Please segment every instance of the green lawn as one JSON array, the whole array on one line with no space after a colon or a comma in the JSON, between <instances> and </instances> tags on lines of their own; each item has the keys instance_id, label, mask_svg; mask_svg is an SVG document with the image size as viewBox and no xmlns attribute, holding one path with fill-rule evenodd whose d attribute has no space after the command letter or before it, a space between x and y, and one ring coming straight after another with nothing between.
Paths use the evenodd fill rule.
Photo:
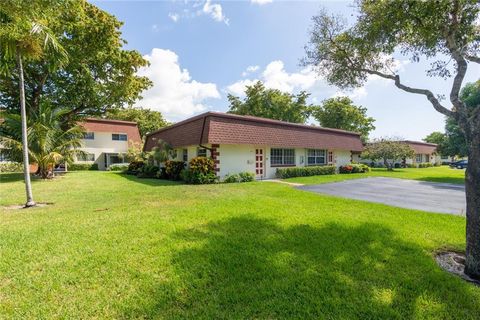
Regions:
<instances>
[{"instance_id":1,"label":"green lawn","mask_svg":"<svg viewBox=\"0 0 480 320\"><path fill-rule=\"evenodd\" d=\"M0 318L149 318L184 319L243 318L388 319L437 318L478 319L480 312L480 289L440 270L433 259L434 252L442 247L462 249L464 245L465 221L462 217L395 208L384 205L324 196L298 190L284 184L261 182L238 184L192 186L132 177L110 172L74 172L52 181L33 181L36 201L54 203L48 207L25 210L0 210ZM24 187L19 175L0 175L0 206L23 202ZM430 176L430 171L419 170L414 174Z\"/></svg>"},{"instance_id":2,"label":"green lawn","mask_svg":"<svg viewBox=\"0 0 480 320\"><path fill-rule=\"evenodd\" d=\"M392 173L383 168L373 168L371 172L359 174L343 174L322 176L302 177L286 179L284 181L306 184L316 184L341 181L369 177L389 177L436 182L441 182L459 184L464 184L465 170L453 169L446 166L442 166L440 167L435 167L420 169L415 168L395 169Z\"/></svg>"}]
</instances>

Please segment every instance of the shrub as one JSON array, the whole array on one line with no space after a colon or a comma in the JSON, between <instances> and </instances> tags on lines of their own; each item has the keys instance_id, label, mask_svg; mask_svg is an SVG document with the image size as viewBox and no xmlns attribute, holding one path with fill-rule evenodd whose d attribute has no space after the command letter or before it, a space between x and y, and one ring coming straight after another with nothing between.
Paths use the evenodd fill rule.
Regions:
<instances>
[{"instance_id":1,"label":"shrub","mask_svg":"<svg viewBox=\"0 0 480 320\"><path fill-rule=\"evenodd\" d=\"M144 161L133 161L128 165L127 174L130 174L137 175L141 169L145 164Z\"/></svg>"},{"instance_id":2,"label":"shrub","mask_svg":"<svg viewBox=\"0 0 480 320\"><path fill-rule=\"evenodd\" d=\"M137 177L142 178L156 178L157 176L157 172L158 172L160 168L158 166L154 165L146 164L138 171Z\"/></svg>"},{"instance_id":3,"label":"shrub","mask_svg":"<svg viewBox=\"0 0 480 320\"><path fill-rule=\"evenodd\" d=\"M165 165L165 177L171 180L180 180L181 178L181 173L182 171L185 167L185 162L181 161L166 160Z\"/></svg>"},{"instance_id":4,"label":"shrub","mask_svg":"<svg viewBox=\"0 0 480 320\"><path fill-rule=\"evenodd\" d=\"M227 174L224 179L223 182L228 183L232 183L249 182L254 181L255 177L255 174L251 172L241 172L237 174Z\"/></svg>"},{"instance_id":5,"label":"shrub","mask_svg":"<svg viewBox=\"0 0 480 320\"><path fill-rule=\"evenodd\" d=\"M241 181L239 174L227 174L223 180L224 183L237 183Z\"/></svg>"},{"instance_id":6,"label":"shrub","mask_svg":"<svg viewBox=\"0 0 480 320\"><path fill-rule=\"evenodd\" d=\"M345 166L340 166L339 169L339 173L342 174L346 174L353 173L353 166L351 165L343 165Z\"/></svg>"},{"instance_id":7,"label":"shrub","mask_svg":"<svg viewBox=\"0 0 480 320\"><path fill-rule=\"evenodd\" d=\"M371 171L370 167L364 164L347 164L349 165L340 166L339 169L339 173L343 174L352 173L366 173Z\"/></svg>"},{"instance_id":8,"label":"shrub","mask_svg":"<svg viewBox=\"0 0 480 320\"><path fill-rule=\"evenodd\" d=\"M433 164L429 162L423 162L425 163L420 163L418 164L418 168L424 168L433 167Z\"/></svg>"},{"instance_id":9,"label":"shrub","mask_svg":"<svg viewBox=\"0 0 480 320\"><path fill-rule=\"evenodd\" d=\"M192 184L208 184L215 183L217 180L217 176L212 172L209 173L195 172L189 169L185 170L183 170L181 174L181 178L187 183Z\"/></svg>"},{"instance_id":10,"label":"shrub","mask_svg":"<svg viewBox=\"0 0 480 320\"><path fill-rule=\"evenodd\" d=\"M91 164L84 164L74 163L69 165L68 164L67 169L70 171L78 171L93 170L98 170L98 164L95 163Z\"/></svg>"},{"instance_id":11,"label":"shrub","mask_svg":"<svg viewBox=\"0 0 480 320\"><path fill-rule=\"evenodd\" d=\"M23 164L18 162L0 162L0 172L23 172Z\"/></svg>"},{"instance_id":12,"label":"shrub","mask_svg":"<svg viewBox=\"0 0 480 320\"><path fill-rule=\"evenodd\" d=\"M318 175L324 175L335 174L335 166L313 166L311 167L304 167L282 168L277 168L276 175L279 178L283 179L295 177L311 176Z\"/></svg>"},{"instance_id":13,"label":"shrub","mask_svg":"<svg viewBox=\"0 0 480 320\"><path fill-rule=\"evenodd\" d=\"M212 183L216 182L217 178L215 172L215 164L213 160L209 158L203 157L197 157L190 160L189 165L189 169L184 171L182 175L183 181L184 179L187 183L196 184L205 184Z\"/></svg>"},{"instance_id":14,"label":"shrub","mask_svg":"<svg viewBox=\"0 0 480 320\"><path fill-rule=\"evenodd\" d=\"M241 172L238 174L240 178L240 182L251 182L255 180L255 174L251 172Z\"/></svg>"},{"instance_id":15,"label":"shrub","mask_svg":"<svg viewBox=\"0 0 480 320\"><path fill-rule=\"evenodd\" d=\"M112 171L127 171L129 168L129 164L122 164L118 163L120 164L113 164L109 166L107 170Z\"/></svg>"}]
</instances>

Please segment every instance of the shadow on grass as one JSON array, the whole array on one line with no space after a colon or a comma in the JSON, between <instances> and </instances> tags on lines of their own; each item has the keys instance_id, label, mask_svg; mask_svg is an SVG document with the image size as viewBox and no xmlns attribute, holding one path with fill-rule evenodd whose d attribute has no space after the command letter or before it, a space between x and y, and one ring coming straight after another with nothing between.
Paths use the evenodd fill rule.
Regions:
<instances>
[{"instance_id":1,"label":"shadow on grass","mask_svg":"<svg viewBox=\"0 0 480 320\"><path fill-rule=\"evenodd\" d=\"M350 227L339 224L328 224L319 228L303 225L284 228L271 221L250 217L240 217L206 225L205 228L186 230L174 234L180 245L170 261L176 273L167 281L157 280L157 287L144 288L127 305L136 307L124 311L123 318L235 318L308 318L347 319L354 318L373 319L447 317L472 318L480 312L478 297L466 284L440 270L431 256L420 247L397 238L391 230L376 224L365 224L355 227Z\"/></svg>"},{"instance_id":2,"label":"shadow on grass","mask_svg":"<svg viewBox=\"0 0 480 320\"><path fill-rule=\"evenodd\" d=\"M183 184L183 182L179 181L174 181L162 179L150 178L139 178L136 176L120 172L116 172L117 175L133 182L140 183L151 186L171 186Z\"/></svg>"}]
</instances>

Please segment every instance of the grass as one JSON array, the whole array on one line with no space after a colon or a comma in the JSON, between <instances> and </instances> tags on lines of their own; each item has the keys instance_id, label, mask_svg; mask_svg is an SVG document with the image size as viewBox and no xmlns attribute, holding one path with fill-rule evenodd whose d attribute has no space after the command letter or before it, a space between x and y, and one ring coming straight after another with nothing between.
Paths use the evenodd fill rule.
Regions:
<instances>
[{"instance_id":1,"label":"grass","mask_svg":"<svg viewBox=\"0 0 480 320\"><path fill-rule=\"evenodd\" d=\"M459 184L464 184L465 170L453 169L446 166L439 167L435 167L419 169L415 168L395 169L392 173L383 168L373 168L371 172L367 173L349 174L343 174L319 176L301 177L285 179L285 181L306 184L317 184L342 181L352 179L371 177L387 177L407 179L426 181Z\"/></svg>"},{"instance_id":2,"label":"grass","mask_svg":"<svg viewBox=\"0 0 480 320\"><path fill-rule=\"evenodd\" d=\"M185 319L240 318L417 319L477 319L480 312L480 289L440 270L433 258L434 251L446 247L461 250L464 246L465 220L461 217L396 208L383 205L318 195L294 189L287 185L266 182L197 186L131 177L112 172L74 172L53 181L33 181L36 201L55 203L48 207L25 210L0 210L0 318L152 318ZM0 175L0 204L4 206L24 202L24 187L19 174Z\"/></svg>"}]
</instances>

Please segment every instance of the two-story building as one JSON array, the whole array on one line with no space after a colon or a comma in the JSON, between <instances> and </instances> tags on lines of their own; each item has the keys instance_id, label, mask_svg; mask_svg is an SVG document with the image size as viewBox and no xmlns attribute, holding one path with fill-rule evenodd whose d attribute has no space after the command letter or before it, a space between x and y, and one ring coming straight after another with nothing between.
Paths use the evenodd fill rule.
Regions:
<instances>
[{"instance_id":1,"label":"two-story building","mask_svg":"<svg viewBox=\"0 0 480 320\"><path fill-rule=\"evenodd\" d=\"M85 153L85 155L77 157L75 163L90 164L97 163L99 170L106 170L111 164L127 162L123 158L129 148L135 145L140 146L142 142L136 122L116 120L100 119L89 118L84 120L81 124L85 130L82 149Z\"/></svg>"}]
</instances>

